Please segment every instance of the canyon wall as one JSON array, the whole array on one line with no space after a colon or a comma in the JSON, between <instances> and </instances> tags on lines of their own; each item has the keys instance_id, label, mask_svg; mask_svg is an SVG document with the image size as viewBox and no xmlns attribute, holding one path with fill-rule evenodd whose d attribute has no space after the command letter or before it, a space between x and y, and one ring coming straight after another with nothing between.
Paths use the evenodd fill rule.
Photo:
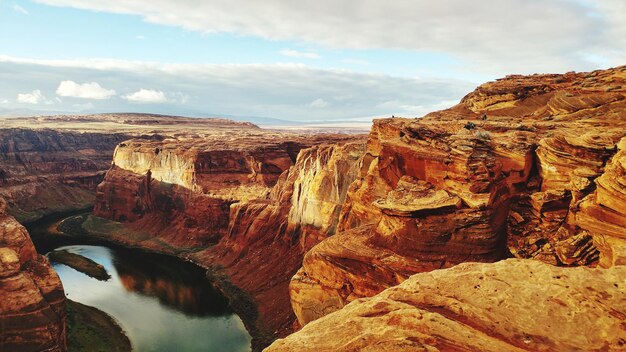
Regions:
<instances>
[{"instance_id":1,"label":"canyon wall","mask_svg":"<svg viewBox=\"0 0 626 352\"><path fill-rule=\"evenodd\" d=\"M623 262L626 231L623 208L624 190L623 139L626 133L626 66L614 69L581 74L512 76L482 85L452 108L430 114L420 119L388 119L374 121L359 176L350 187L339 221L337 235L324 240L307 253L290 286L293 309L302 325L339 309L355 299L372 296L405 280L413 274L452 266L464 262L493 262L507 257L530 258L561 266L598 265L608 266Z\"/></svg>"},{"instance_id":2,"label":"canyon wall","mask_svg":"<svg viewBox=\"0 0 626 352\"><path fill-rule=\"evenodd\" d=\"M26 230L11 216L7 212L7 203L0 198L0 298L0 351L66 351L65 326L65 297L61 281L50 265L46 258L38 254Z\"/></svg>"},{"instance_id":3,"label":"canyon wall","mask_svg":"<svg viewBox=\"0 0 626 352\"><path fill-rule=\"evenodd\" d=\"M254 305L241 314L254 336L267 336L258 345L265 345L278 336L283 336L293 330L294 317L289 304L288 283L300 265L304 251L335 232L347 189L359 172L359 161L364 151L363 136L347 135L298 135L263 131L259 132L234 133L230 137L174 138L157 141L136 139L121 143L115 151L113 163L98 191L94 214L125 223L126 227L145 234L137 237L126 236L108 237L125 243L177 254L190 259L209 270L211 275L226 274L228 283L236 286L237 292L227 292L235 301L239 295Z\"/></svg>"},{"instance_id":4,"label":"canyon wall","mask_svg":"<svg viewBox=\"0 0 626 352\"><path fill-rule=\"evenodd\" d=\"M357 299L342 309L308 324L302 330L274 343L264 351L270 352L339 351L492 351L623 351L626 346L626 330L623 325L626 314L626 297L624 293L626 266L620 266L609 269L571 268L556 267L534 260L510 259L493 264L466 263L450 268L415 275L398 285L370 298Z\"/></svg>"},{"instance_id":5,"label":"canyon wall","mask_svg":"<svg viewBox=\"0 0 626 352\"><path fill-rule=\"evenodd\" d=\"M49 130L11 129L0 129L0 195L8 201L10 213L22 222L34 221L48 214L87 207L93 204L95 187L101 182L110 164L110 159L116 144L128 138L128 135L115 133L85 133Z\"/></svg>"}]
</instances>

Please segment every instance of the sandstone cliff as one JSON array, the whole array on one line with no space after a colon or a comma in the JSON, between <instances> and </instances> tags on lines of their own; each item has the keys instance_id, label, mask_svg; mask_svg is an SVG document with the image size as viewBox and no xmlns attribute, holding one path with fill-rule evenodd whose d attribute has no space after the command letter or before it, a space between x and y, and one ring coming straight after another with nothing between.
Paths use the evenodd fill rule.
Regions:
<instances>
[{"instance_id":1,"label":"sandstone cliff","mask_svg":"<svg viewBox=\"0 0 626 352\"><path fill-rule=\"evenodd\" d=\"M266 336L259 346L270 342L275 334L282 336L291 331L294 317L289 304L288 282L300 265L304 251L335 232L340 212L349 186L359 172L359 161L364 151L363 136L337 135L304 135L266 131L230 131L226 135L218 132L197 137L184 137L153 141L137 139L121 143L116 149L112 166L98 190L94 214L125 223L126 227L149 234L132 238L118 236L112 239L129 244L174 253L188 258L210 270L213 275L226 273L230 284L236 285L237 292L226 292L232 296L244 296L254 306L241 314L255 337Z\"/></svg>"},{"instance_id":2,"label":"sandstone cliff","mask_svg":"<svg viewBox=\"0 0 626 352\"><path fill-rule=\"evenodd\" d=\"M66 351L65 328L65 297L60 279L54 271L45 257L37 254L27 232L14 218L7 214L7 203L0 198L0 298L0 351Z\"/></svg>"},{"instance_id":3,"label":"sandstone cliff","mask_svg":"<svg viewBox=\"0 0 626 352\"><path fill-rule=\"evenodd\" d=\"M626 130L626 67L580 74L512 76L482 85L452 108L430 114L420 119L390 119L374 121L359 176L351 186L338 225L338 234L321 242L305 256L302 267L291 282L292 305L302 325L333 311L358 298L371 296L408 278L412 274L455 265L467 261L492 262L509 256L537 259L551 264L567 266L603 264L607 266L623 261L626 230L622 203L625 195L623 153L616 153Z\"/></svg>"},{"instance_id":4,"label":"sandstone cliff","mask_svg":"<svg viewBox=\"0 0 626 352\"><path fill-rule=\"evenodd\" d=\"M626 266L620 266L609 269L565 268L548 265L534 260L510 259L493 264L467 263L448 269L414 275L400 285L390 288L371 298L355 300L342 309L308 324L302 330L272 344L266 351L495 351L623 351L626 346L626 331L623 326L626 315Z\"/></svg>"}]
</instances>

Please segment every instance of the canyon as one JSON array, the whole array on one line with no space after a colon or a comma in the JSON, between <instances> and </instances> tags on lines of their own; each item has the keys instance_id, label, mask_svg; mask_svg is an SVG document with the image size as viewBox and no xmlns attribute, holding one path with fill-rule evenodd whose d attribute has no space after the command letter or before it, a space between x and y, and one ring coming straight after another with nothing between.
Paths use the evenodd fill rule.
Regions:
<instances>
[{"instance_id":1,"label":"canyon","mask_svg":"<svg viewBox=\"0 0 626 352\"><path fill-rule=\"evenodd\" d=\"M626 344L626 273L623 266L626 261L626 66L592 72L523 76L515 75L483 84L452 107L416 119L390 118L375 120L369 135L325 134L268 130L227 120L116 114L75 117L41 117L26 121L43 126L40 130L25 129L16 118L0 130L0 195L7 200L7 211L24 223L55 212L94 206L93 213L79 227L88 235L127 246L179 256L204 268L214 285L225 294L253 337L252 348L274 351L390 350L621 350ZM29 237L7 213L2 220L4 278L20 277L55 293L38 299L56 313L54 319L37 323L54 327L54 336L36 338L38 344L64 349L62 299L59 281L46 262L32 250L21 253ZM26 268L37 262L47 280L44 286ZM3 322L7 312L27 311L20 302L2 308Z\"/></svg>"}]
</instances>

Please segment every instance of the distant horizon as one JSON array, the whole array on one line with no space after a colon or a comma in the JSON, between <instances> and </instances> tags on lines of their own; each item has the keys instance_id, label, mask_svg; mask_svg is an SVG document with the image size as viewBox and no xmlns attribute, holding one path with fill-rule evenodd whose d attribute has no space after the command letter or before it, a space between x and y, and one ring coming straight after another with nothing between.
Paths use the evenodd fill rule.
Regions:
<instances>
[{"instance_id":1,"label":"distant horizon","mask_svg":"<svg viewBox=\"0 0 626 352\"><path fill-rule=\"evenodd\" d=\"M169 114L150 112L136 112L126 111L104 112L64 112L25 112L18 114L9 113L5 114L0 113L0 119L12 119L42 117L68 116L75 117L81 116L132 115L138 115L200 119L223 119L238 122L249 122L262 127L267 126L271 127L278 126L299 128L297 127L318 126L336 127L343 125L353 125L360 128L369 127L375 119L381 119L395 117L420 118L409 116L379 116L339 120L320 120L302 121L282 119L260 116L242 116L223 114L205 114L191 115Z\"/></svg>"}]
</instances>

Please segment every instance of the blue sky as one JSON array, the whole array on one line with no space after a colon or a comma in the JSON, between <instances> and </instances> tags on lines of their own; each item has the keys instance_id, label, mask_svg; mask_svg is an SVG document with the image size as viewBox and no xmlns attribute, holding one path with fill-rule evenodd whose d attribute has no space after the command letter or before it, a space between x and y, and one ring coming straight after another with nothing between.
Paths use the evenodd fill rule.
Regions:
<instances>
[{"instance_id":1,"label":"blue sky","mask_svg":"<svg viewBox=\"0 0 626 352\"><path fill-rule=\"evenodd\" d=\"M480 83L511 73L532 73L588 70L626 64L626 7L621 0L586 1L578 0L497 0L472 3L461 0L423 1L409 0L280 1L251 2L242 0L220 1L148 1L60 0L0 1L0 115L66 112L81 113L120 111L139 111L200 116L215 115L262 116L301 121L353 120L366 121L372 117L389 115L416 116L451 105Z\"/></svg>"}]
</instances>

